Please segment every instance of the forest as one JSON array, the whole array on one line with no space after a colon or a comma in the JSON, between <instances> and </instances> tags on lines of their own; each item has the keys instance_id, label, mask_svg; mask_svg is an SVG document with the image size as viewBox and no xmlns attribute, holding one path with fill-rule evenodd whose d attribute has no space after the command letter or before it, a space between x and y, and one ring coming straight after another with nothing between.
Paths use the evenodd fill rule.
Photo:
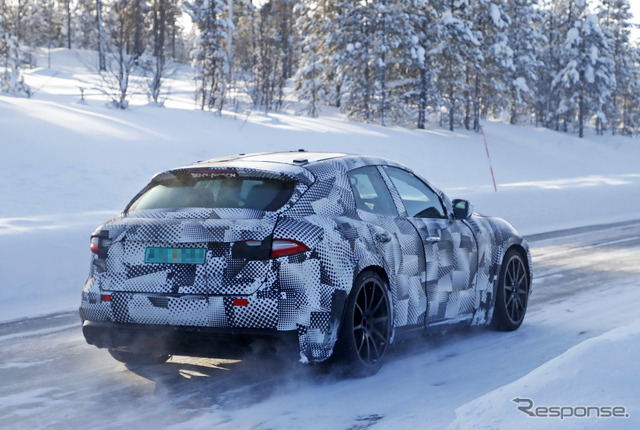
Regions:
<instances>
[{"instance_id":1,"label":"forest","mask_svg":"<svg viewBox=\"0 0 640 430\"><path fill-rule=\"evenodd\" d=\"M96 52L94 67L107 84L112 105L126 110L135 76L145 76L145 93L151 102L161 104L170 95L164 82L181 68L189 68L194 84L195 107L220 115L225 110L282 110L291 97L305 108L301 112L315 118L326 105L339 108L350 120L423 129L432 123L452 130L459 128L480 130L481 121L490 118L514 124L528 124L583 136L586 128L605 133L633 136L640 133L640 45L633 37L629 0L174 0L0 0L0 92L27 97L34 95L22 77L23 70L46 65L34 62L37 49L68 48Z\"/></svg>"}]
</instances>

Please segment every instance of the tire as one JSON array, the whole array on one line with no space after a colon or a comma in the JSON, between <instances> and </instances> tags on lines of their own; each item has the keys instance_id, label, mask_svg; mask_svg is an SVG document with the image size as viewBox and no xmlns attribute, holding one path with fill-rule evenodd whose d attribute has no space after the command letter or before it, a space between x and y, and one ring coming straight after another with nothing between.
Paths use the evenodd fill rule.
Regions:
<instances>
[{"instance_id":1,"label":"tire","mask_svg":"<svg viewBox=\"0 0 640 430\"><path fill-rule=\"evenodd\" d=\"M496 292L496 299L492 323L493 327L497 330L502 331L513 331L519 328L523 321L527 309L529 293L529 278L525 262L520 253L512 249L507 252L503 260Z\"/></svg>"},{"instance_id":2,"label":"tire","mask_svg":"<svg viewBox=\"0 0 640 430\"><path fill-rule=\"evenodd\" d=\"M132 352L109 349L108 351L111 356L118 361L126 364L139 365L143 365L160 364L165 362L172 356L166 355L143 353L136 353Z\"/></svg>"},{"instance_id":3,"label":"tire","mask_svg":"<svg viewBox=\"0 0 640 430\"><path fill-rule=\"evenodd\" d=\"M369 376L377 373L383 363L391 335L391 306L389 299L387 283L376 273L372 271L365 271L357 277L346 304L341 327L332 358L329 363L333 369L338 368L348 376L360 377Z\"/></svg>"}]
</instances>

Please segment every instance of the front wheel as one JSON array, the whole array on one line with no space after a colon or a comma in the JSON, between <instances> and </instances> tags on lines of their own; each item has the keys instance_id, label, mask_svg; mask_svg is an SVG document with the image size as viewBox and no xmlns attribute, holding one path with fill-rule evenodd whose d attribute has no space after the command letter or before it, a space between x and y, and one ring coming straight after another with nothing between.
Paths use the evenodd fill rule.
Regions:
<instances>
[{"instance_id":1,"label":"front wheel","mask_svg":"<svg viewBox=\"0 0 640 430\"><path fill-rule=\"evenodd\" d=\"M108 351L111 356L118 361L126 364L139 365L143 365L160 364L166 362L170 357L170 355L166 355L145 353L136 353L132 352L109 349Z\"/></svg>"},{"instance_id":2,"label":"front wheel","mask_svg":"<svg viewBox=\"0 0 640 430\"><path fill-rule=\"evenodd\" d=\"M523 258L516 250L510 250L504 257L496 292L496 299L492 323L497 330L504 331L513 331L520 327L523 321L527 308L529 293L529 278Z\"/></svg>"},{"instance_id":3,"label":"front wheel","mask_svg":"<svg viewBox=\"0 0 640 430\"><path fill-rule=\"evenodd\" d=\"M365 271L357 277L350 295L347 301L342 324L334 352L333 361L341 364L348 375L355 376L367 376L375 374L381 367L390 342L391 330L391 306L389 300L387 283L377 273L370 271Z\"/></svg>"}]
</instances>

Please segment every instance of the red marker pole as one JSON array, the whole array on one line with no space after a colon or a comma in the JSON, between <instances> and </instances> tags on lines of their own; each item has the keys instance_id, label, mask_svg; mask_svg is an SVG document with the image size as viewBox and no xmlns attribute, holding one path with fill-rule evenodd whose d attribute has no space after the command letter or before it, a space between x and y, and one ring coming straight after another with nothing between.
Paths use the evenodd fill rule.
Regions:
<instances>
[{"instance_id":1,"label":"red marker pole","mask_svg":"<svg viewBox=\"0 0 640 430\"><path fill-rule=\"evenodd\" d=\"M491 160L489 152L485 133L483 128L481 128L482 133L484 141L485 148L490 168L492 178L493 182L494 189L497 193L497 188L494 174L491 162Z\"/></svg>"}]
</instances>

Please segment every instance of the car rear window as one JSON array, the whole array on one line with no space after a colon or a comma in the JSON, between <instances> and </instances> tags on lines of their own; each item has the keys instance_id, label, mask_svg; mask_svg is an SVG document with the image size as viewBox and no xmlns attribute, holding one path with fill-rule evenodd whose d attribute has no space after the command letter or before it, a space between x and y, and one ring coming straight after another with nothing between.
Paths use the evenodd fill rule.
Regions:
<instances>
[{"instance_id":1,"label":"car rear window","mask_svg":"<svg viewBox=\"0 0 640 430\"><path fill-rule=\"evenodd\" d=\"M173 178L153 184L141 195L133 201L128 210L129 212L154 209L207 208L240 208L264 211L275 211L282 207L292 196L295 186L294 181L269 178L232 176L224 175L218 176L194 177L189 174L181 174Z\"/></svg>"}]
</instances>

